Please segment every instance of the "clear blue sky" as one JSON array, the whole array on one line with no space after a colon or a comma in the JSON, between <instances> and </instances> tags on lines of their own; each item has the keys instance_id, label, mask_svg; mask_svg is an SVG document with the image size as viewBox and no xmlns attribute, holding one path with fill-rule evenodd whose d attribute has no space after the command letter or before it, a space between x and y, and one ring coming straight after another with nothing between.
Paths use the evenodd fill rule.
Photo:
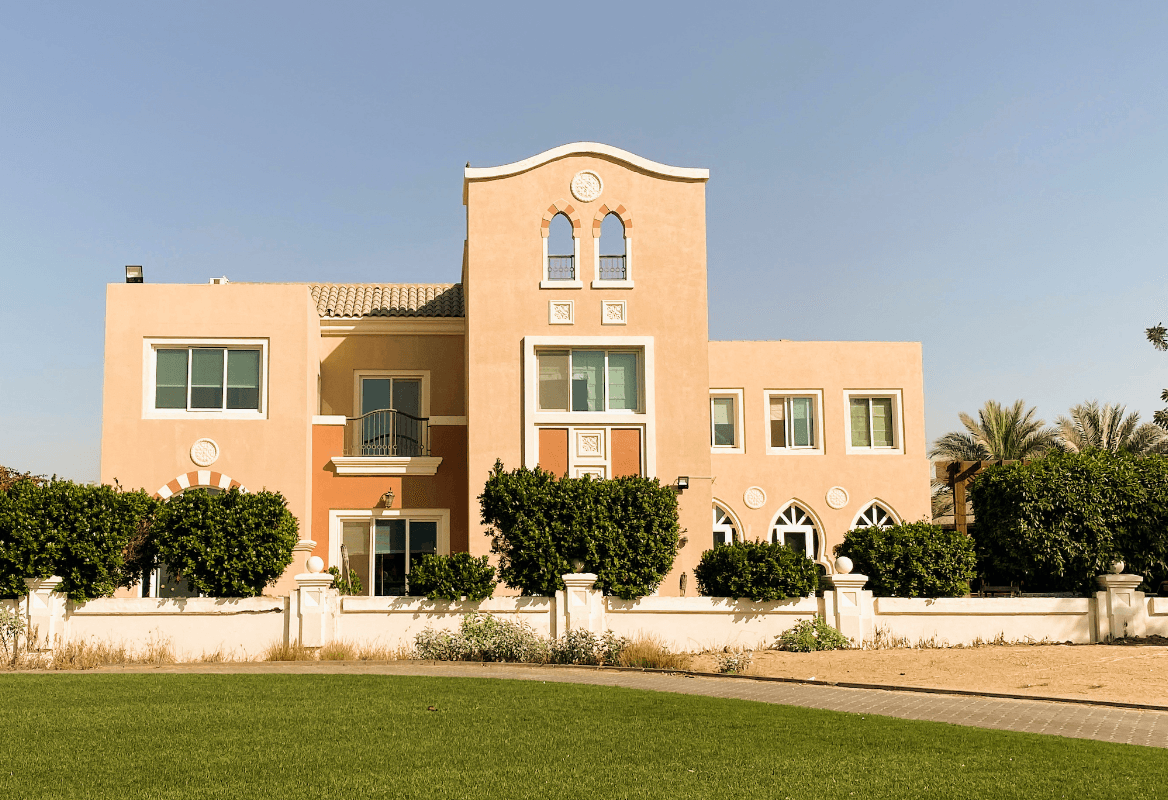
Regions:
<instances>
[{"instance_id":1,"label":"clear blue sky","mask_svg":"<svg viewBox=\"0 0 1168 800\"><path fill-rule=\"evenodd\" d=\"M1027 399L1048 421L1085 399L1123 402L1149 419L1168 380L1168 358L1143 342L1143 328L1168 317L1165 259L1168 241L1168 3L989 3L543 4L161 3L8 4L0 31L0 270L4 278L0 383L0 464L91 481L99 472L104 284L122 280L124 264L143 264L150 282L203 282L214 274L247 281L456 281L465 227L460 197L462 167L504 164L574 140L599 140L665 163L708 168L708 246L711 338L917 340L923 343L929 439L956 427L959 410L975 411L985 399Z\"/></svg>"}]
</instances>

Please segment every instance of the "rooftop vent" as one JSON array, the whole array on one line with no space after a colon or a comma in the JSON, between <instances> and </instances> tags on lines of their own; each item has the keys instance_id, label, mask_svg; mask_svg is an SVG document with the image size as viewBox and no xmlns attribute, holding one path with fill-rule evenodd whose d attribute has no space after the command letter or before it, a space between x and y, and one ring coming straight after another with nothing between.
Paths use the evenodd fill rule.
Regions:
<instances>
[{"instance_id":1,"label":"rooftop vent","mask_svg":"<svg viewBox=\"0 0 1168 800\"><path fill-rule=\"evenodd\" d=\"M219 277L213 277L209 279L209 284L216 285L220 285L227 284L231 281L225 276Z\"/></svg>"},{"instance_id":2,"label":"rooftop vent","mask_svg":"<svg viewBox=\"0 0 1168 800\"><path fill-rule=\"evenodd\" d=\"M143 267L140 265L127 265L125 268L125 279L126 283L143 283Z\"/></svg>"}]
</instances>

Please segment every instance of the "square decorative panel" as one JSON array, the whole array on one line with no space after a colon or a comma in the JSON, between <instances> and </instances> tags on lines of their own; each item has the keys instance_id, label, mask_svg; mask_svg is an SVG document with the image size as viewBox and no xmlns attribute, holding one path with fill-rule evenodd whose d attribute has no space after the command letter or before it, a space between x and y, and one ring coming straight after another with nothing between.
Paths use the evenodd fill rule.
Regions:
<instances>
[{"instance_id":1,"label":"square decorative panel","mask_svg":"<svg viewBox=\"0 0 1168 800\"><path fill-rule=\"evenodd\" d=\"M574 301L569 300L563 301L554 300L549 302L549 324L565 324L569 325L574 324Z\"/></svg>"},{"instance_id":2,"label":"square decorative panel","mask_svg":"<svg viewBox=\"0 0 1168 800\"><path fill-rule=\"evenodd\" d=\"M576 457L581 458L592 458L601 459L605 458L604 439L604 432L599 430L591 430L587 431L576 431Z\"/></svg>"},{"instance_id":3,"label":"square decorative panel","mask_svg":"<svg viewBox=\"0 0 1168 800\"><path fill-rule=\"evenodd\" d=\"M627 308L626 301L602 301L602 324L607 325L623 325L627 324Z\"/></svg>"}]
</instances>

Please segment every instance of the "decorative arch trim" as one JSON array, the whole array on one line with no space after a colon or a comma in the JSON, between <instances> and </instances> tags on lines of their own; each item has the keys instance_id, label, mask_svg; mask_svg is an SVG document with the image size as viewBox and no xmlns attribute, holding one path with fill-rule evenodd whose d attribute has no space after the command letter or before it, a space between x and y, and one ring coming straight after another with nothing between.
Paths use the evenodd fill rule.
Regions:
<instances>
[{"instance_id":1,"label":"decorative arch trim","mask_svg":"<svg viewBox=\"0 0 1168 800\"><path fill-rule=\"evenodd\" d=\"M789 500L781 506L772 517L767 528L767 541L770 541L770 534L780 516L792 506L797 505L811 518L818 533L818 547L813 560L824 567L830 575L833 569L827 557L826 538L826 530L822 519L818 513L813 509L812 505L796 497Z\"/></svg>"},{"instance_id":2,"label":"decorative arch trim","mask_svg":"<svg viewBox=\"0 0 1168 800\"><path fill-rule=\"evenodd\" d=\"M483 168L466 167L464 171L464 184L470 180L497 178L521 173L557 159L575 155L600 155L625 163L649 173L674 178L702 181L709 180L709 170L702 168L682 168L655 162L619 148L607 144L592 142L577 142L559 146L523 160L500 166Z\"/></svg>"},{"instance_id":3,"label":"decorative arch trim","mask_svg":"<svg viewBox=\"0 0 1168 800\"><path fill-rule=\"evenodd\" d=\"M560 199L554 203L544 212L541 222L541 236L548 239L550 232L550 223L553 217L562 213L570 220L572 227L572 234L575 239L581 236L582 220L576 208L570 203Z\"/></svg>"},{"instance_id":4,"label":"decorative arch trim","mask_svg":"<svg viewBox=\"0 0 1168 800\"><path fill-rule=\"evenodd\" d=\"M186 473L178 476L162 486L154 494L155 498L165 500L180 492L190 488L218 488L226 491L232 488L238 488L242 493L248 490L241 483L222 473L209 470L199 470Z\"/></svg>"},{"instance_id":5,"label":"decorative arch trim","mask_svg":"<svg viewBox=\"0 0 1168 800\"><path fill-rule=\"evenodd\" d=\"M738 515L733 509L730 504L716 497L712 498L712 504L717 506L727 513L738 532L741 537L745 538L745 530Z\"/></svg>"},{"instance_id":6,"label":"decorative arch trim","mask_svg":"<svg viewBox=\"0 0 1168 800\"><path fill-rule=\"evenodd\" d=\"M631 214L622 204L612 207L606 204L602 204L598 210L593 221L593 236L599 238L604 218L610 214L615 214L621 221L624 227L626 239L631 237L633 222Z\"/></svg>"},{"instance_id":7,"label":"decorative arch trim","mask_svg":"<svg viewBox=\"0 0 1168 800\"><path fill-rule=\"evenodd\" d=\"M850 530L855 528L860 516L864 513L874 504L878 504L891 516L893 523L898 525L903 523L903 519L899 513L895 510L891 504L879 498L873 498L862 504L852 520Z\"/></svg>"}]
</instances>

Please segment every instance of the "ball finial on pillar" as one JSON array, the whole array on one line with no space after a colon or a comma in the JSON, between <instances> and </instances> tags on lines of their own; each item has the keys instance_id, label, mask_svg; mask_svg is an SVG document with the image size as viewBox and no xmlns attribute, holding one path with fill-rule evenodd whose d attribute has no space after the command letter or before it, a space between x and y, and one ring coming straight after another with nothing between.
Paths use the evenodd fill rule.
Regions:
<instances>
[{"instance_id":1,"label":"ball finial on pillar","mask_svg":"<svg viewBox=\"0 0 1168 800\"><path fill-rule=\"evenodd\" d=\"M306 567L309 573L321 573L324 568L324 561L318 556L315 555L308 558L306 562Z\"/></svg>"}]
</instances>

